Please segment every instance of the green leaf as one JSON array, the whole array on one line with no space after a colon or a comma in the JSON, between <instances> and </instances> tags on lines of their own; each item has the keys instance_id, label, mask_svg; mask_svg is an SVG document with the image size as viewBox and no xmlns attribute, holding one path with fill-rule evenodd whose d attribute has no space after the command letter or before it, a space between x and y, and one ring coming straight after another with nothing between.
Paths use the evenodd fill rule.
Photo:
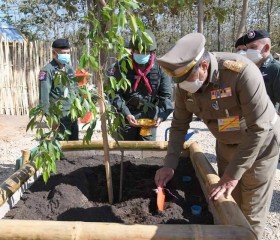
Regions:
<instances>
[{"instance_id":1,"label":"green leaf","mask_svg":"<svg viewBox=\"0 0 280 240\"><path fill-rule=\"evenodd\" d=\"M89 61L91 65L92 68L96 70L98 69L98 63L94 57L90 56L89 57Z\"/></svg>"},{"instance_id":2,"label":"green leaf","mask_svg":"<svg viewBox=\"0 0 280 240\"><path fill-rule=\"evenodd\" d=\"M143 39L145 42L145 43L149 45L153 44L153 39L149 36L150 35L145 32L142 32Z\"/></svg>"},{"instance_id":3,"label":"green leaf","mask_svg":"<svg viewBox=\"0 0 280 240\"><path fill-rule=\"evenodd\" d=\"M43 179L46 184L49 178L49 174L47 170L44 170L43 173Z\"/></svg>"},{"instance_id":4,"label":"green leaf","mask_svg":"<svg viewBox=\"0 0 280 240\"><path fill-rule=\"evenodd\" d=\"M133 15L130 16L130 20L129 24L130 22L130 26L131 28L133 33L136 33L138 29L138 28L135 16Z\"/></svg>"},{"instance_id":5,"label":"green leaf","mask_svg":"<svg viewBox=\"0 0 280 240\"><path fill-rule=\"evenodd\" d=\"M75 98L74 100L74 104L78 110L82 111L82 109L80 101L78 98Z\"/></svg>"}]
</instances>

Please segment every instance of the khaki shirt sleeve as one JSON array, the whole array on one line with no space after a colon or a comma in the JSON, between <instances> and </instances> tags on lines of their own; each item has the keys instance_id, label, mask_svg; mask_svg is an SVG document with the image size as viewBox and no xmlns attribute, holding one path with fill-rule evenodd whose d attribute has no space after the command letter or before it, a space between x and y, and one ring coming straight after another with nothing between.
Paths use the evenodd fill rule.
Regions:
<instances>
[{"instance_id":1,"label":"khaki shirt sleeve","mask_svg":"<svg viewBox=\"0 0 280 240\"><path fill-rule=\"evenodd\" d=\"M171 124L169 141L167 150L167 154L164 160L164 166L169 167L176 169L178 165L179 159L180 154L182 150L185 137L186 134L189 128L189 125L192 120L192 118L193 114L186 109L185 101L184 100L186 97L186 92L177 86L175 92L175 109L173 115L173 119Z\"/></svg>"},{"instance_id":2,"label":"khaki shirt sleeve","mask_svg":"<svg viewBox=\"0 0 280 240\"><path fill-rule=\"evenodd\" d=\"M240 144L238 146L234 160L230 162L225 171L226 174L236 179L240 179L245 171L250 168L256 159L264 143L271 128L271 121L275 114L275 111L272 104L269 99L265 89L263 78L258 68L253 64L249 64L240 74L236 87L237 95L241 109L241 113L246 122L247 128L246 132L242 135Z\"/></svg>"}]
</instances>

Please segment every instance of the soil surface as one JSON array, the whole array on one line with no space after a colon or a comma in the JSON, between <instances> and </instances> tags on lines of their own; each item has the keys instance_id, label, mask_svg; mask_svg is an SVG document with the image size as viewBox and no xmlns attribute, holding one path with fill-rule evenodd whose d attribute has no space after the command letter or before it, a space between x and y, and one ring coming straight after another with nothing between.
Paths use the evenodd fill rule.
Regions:
<instances>
[{"instance_id":1,"label":"soil surface","mask_svg":"<svg viewBox=\"0 0 280 240\"><path fill-rule=\"evenodd\" d=\"M46 185L41 177L35 182L13 209L6 214L5 218L10 219L51 220L97 222L110 222L130 224L213 224L213 219L201 189L190 160L186 158L182 158L173 179L166 187L166 197L165 210L161 213L157 211L155 185L153 179L156 171L162 164L162 158L152 158L138 159L131 157L124 157L123 170L124 168L124 178L122 196L122 201L119 201L120 159L120 155L110 155L114 194L114 205L108 204L108 198L105 171L103 160L103 156L95 156L92 158L69 158L59 161L57 165L57 174L52 176ZM191 206L195 204L202 205L202 213L194 216L191 212ZM191 176L191 182L186 182L184 176Z\"/></svg>"}]
</instances>

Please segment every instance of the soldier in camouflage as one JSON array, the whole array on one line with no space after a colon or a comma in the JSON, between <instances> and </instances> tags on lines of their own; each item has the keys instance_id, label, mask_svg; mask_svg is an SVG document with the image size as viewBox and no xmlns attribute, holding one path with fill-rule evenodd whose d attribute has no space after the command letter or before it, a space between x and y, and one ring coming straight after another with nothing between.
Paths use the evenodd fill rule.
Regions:
<instances>
[{"instance_id":1,"label":"soldier in camouflage","mask_svg":"<svg viewBox=\"0 0 280 240\"><path fill-rule=\"evenodd\" d=\"M49 107L52 100L58 99L64 97L66 89L65 87L61 86L54 87L54 80L57 73L61 72L65 72L70 80L75 77L75 73L73 69L70 65L70 47L69 43L67 39L56 39L52 44L53 60L46 65L40 70L39 77L39 103L44 107L45 114L49 114ZM68 138L68 140L78 140L78 121L72 121L70 116L66 114L70 109L70 102L66 99L62 101L63 107L63 116L60 120L60 126L53 126L53 128L58 128L60 132L64 133L65 129L70 130L71 134ZM73 86L76 84L73 80Z\"/></svg>"}]
</instances>

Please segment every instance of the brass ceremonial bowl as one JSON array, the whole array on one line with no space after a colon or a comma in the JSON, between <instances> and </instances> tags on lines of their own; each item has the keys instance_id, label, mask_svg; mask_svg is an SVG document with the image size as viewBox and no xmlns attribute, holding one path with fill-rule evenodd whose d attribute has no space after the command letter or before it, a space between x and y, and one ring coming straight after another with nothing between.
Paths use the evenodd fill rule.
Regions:
<instances>
[{"instance_id":1,"label":"brass ceremonial bowl","mask_svg":"<svg viewBox=\"0 0 280 240\"><path fill-rule=\"evenodd\" d=\"M150 128L155 126L156 124L156 120L152 119L144 118L140 119L137 119L137 122L140 126L141 127L139 135L140 134L142 136L148 136L152 135L151 130Z\"/></svg>"}]
</instances>

